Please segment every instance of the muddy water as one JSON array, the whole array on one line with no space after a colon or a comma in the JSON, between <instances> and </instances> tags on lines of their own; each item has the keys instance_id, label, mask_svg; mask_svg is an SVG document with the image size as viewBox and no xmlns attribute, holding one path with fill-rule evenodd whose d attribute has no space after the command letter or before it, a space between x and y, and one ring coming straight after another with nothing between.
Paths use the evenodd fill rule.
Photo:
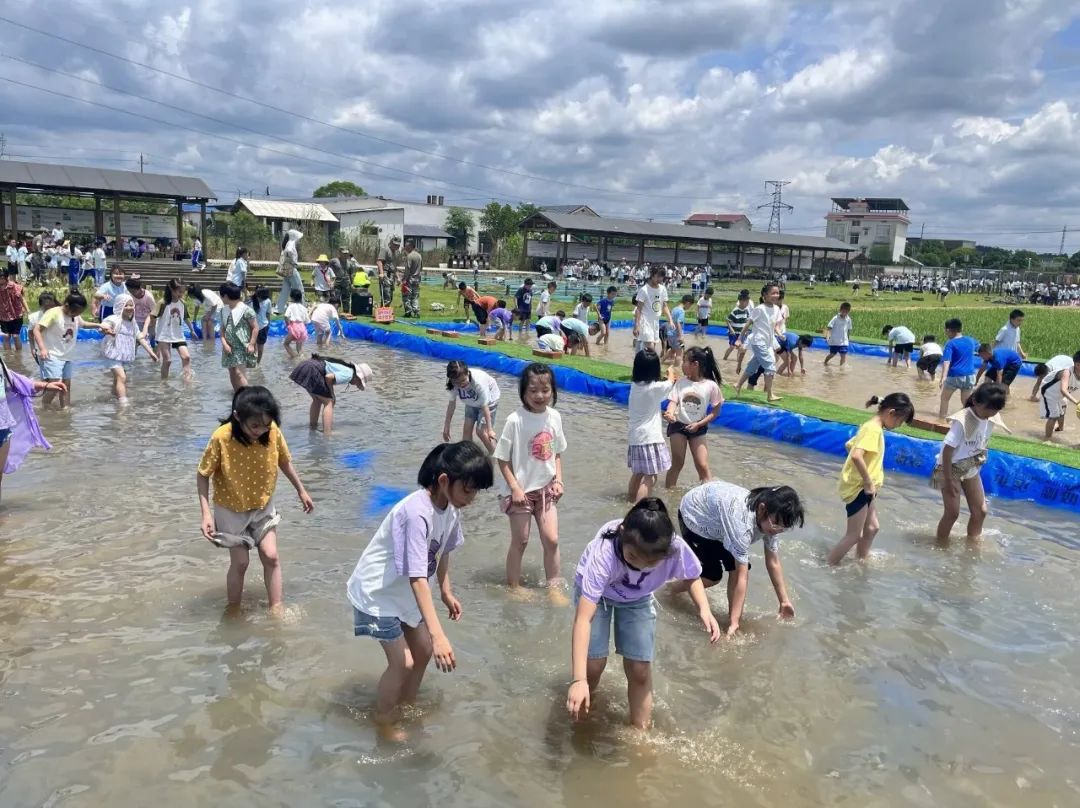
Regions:
<instances>
[{"instance_id":1,"label":"muddy water","mask_svg":"<svg viewBox=\"0 0 1080 808\"><path fill-rule=\"evenodd\" d=\"M410 490L420 457L440 433L445 395L440 364L364 344L349 347L378 374L371 392L344 395L333 438L307 432L305 394L286 381L287 366L273 341L265 370L255 376L279 393L294 459L316 501L316 513L304 517L284 480L278 488L287 619L267 619L259 564L251 565L242 617L223 616L225 556L198 537L193 473L205 439L225 410L229 387L215 356L196 352L197 382L161 384L143 360L134 374L131 408L119 413L109 402L105 376L91 365L78 368L75 413L44 417L56 448L7 480L0 522L0 798L2 806L233 806L653 805L676 798L706 805L1072 805L1080 801L1075 765L1080 747L1080 610L1075 519L1025 503L995 502L982 548L936 547L929 538L939 505L920 479L892 474L881 497L882 531L870 563L830 570L821 561L844 521L835 493L837 459L724 431L709 436L713 470L742 485L793 483L809 503L808 528L784 537L781 552L799 618L782 626L760 555L755 558L743 637L709 648L686 605L662 599L657 642L655 730L644 739L624 729L624 684L617 664L611 665L592 719L575 729L564 716L571 612L509 599L500 585L508 528L489 494L465 512L467 544L455 555L453 575L465 618L449 629L460 667L450 676L429 671L407 745L390 747L374 739L369 718L384 659L375 642L353 638L344 585L354 563L393 497ZM601 522L622 512L625 409L569 394L559 400L570 442L565 463L568 493L560 507L566 573ZM515 399L513 378L501 378L507 410ZM533 581L540 571L536 546L526 556ZM713 595L722 622L727 607Z\"/></svg>"},{"instance_id":2,"label":"muddy water","mask_svg":"<svg viewBox=\"0 0 1080 808\"><path fill-rule=\"evenodd\" d=\"M828 350L804 349L805 376L796 371L793 377L777 377L773 390L781 395L787 393L813 397L850 407L861 408L872 393L883 396L891 392L904 392L911 396L920 418L937 419L940 397L938 381L920 380L913 360L910 368L886 366L886 358L849 354L844 368L839 366L839 356L833 358L828 366L823 365ZM1044 422L1039 416L1039 404L1029 401L1035 377L1019 375L1012 385L1012 396L1002 416L1015 436L1038 440L1044 439ZM632 338L628 329L614 329L610 346L590 346L594 357L630 365L633 359ZM686 346L708 345L721 358L729 347L726 336L710 336L700 339L690 334L685 341ZM1064 434L1056 439L1069 446L1080 442L1080 422L1069 416ZM720 363L725 382L733 384L737 381L735 355L734 351L729 361ZM955 393L948 409L950 414L961 408L959 393Z\"/></svg>"}]
</instances>

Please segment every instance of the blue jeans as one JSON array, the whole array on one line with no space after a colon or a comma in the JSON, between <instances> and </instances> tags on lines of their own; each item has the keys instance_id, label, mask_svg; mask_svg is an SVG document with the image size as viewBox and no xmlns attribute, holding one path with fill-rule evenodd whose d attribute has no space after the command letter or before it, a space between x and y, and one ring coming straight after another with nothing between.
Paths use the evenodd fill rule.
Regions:
<instances>
[{"instance_id":1,"label":"blue jeans","mask_svg":"<svg viewBox=\"0 0 1080 808\"><path fill-rule=\"evenodd\" d=\"M602 597L591 622L588 659L608 658L612 623L614 617L615 652L629 660L645 662L651 662L654 656L656 617L655 599L650 594L638 600L625 603L614 602ZM575 607L582 595L580 589L575 585L574 601Z\"/></svg>"},{"instance_id":2,"label":"blue jeans","mask_svg":"<svg viewBox=\"0 0 1080 808\"><path fill-rule=\"evenodd\" d=\"M353 607L354 625L354 636L368 636L383 642L391 642L403 637L403 631L400 620L396 617L378 617L370 615Z\"/></svg>"},{"instance_id":3,"label":"blue jeans","mask_svg":"<svg viewBox=\"0 0 1080 808\"><path fill-rule=\"evenodd\" d=\"M277 310L283 313L285 309L290 303L290 293L293 288L298 289L303 295L304 287L299 272L294 270L282 279L282 285L278 300Z\"/></svg>"}]
</instances>

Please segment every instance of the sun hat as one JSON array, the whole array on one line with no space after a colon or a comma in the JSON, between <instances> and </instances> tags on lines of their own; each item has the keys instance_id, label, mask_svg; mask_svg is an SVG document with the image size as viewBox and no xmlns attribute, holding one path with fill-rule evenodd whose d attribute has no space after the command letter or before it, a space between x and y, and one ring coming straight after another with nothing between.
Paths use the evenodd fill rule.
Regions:
<instances>
[{"instance_id":1,"label":"sun hat","mask_svg":"<svg viewBox=\"0 0 1080 808\"><path fill-rule=\"evenodd\" d=\"M356 374L358 385L361 390L366 390L367 384L371 381L373 374L371 367L366 363L360 363L356 365Z\"/></svg>"},{"instance_id":2,"label":"sun hat","mask_svg":"<svg viewBox=\"0 0 1080 808\"><path fill-rule=\"evenodd\" d=\"M320 254L315 261L318 263L328 263L330 258L325 254Z\"/></svg>"}]
</instances>

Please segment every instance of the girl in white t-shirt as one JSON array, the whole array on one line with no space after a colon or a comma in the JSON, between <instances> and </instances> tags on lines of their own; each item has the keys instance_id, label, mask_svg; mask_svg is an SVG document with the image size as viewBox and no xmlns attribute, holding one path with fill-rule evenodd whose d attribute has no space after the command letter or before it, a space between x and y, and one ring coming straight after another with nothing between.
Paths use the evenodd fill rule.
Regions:
<instances>
[{"instance_id":1,"label":"girl in white t-shirt","mask_svg":"<svg viewBox=\"0 0 1080 808\"><path fill-rule=\"evenodd\" d=\"M393 740L404 740L404 730L399 724L401 707L415 702L428 663L433 655L438 670L449 673L457 667L454 652L438 618L431 589L436 580L451 622L460 620L463 608L452 592L449 574L450 553L463 543L459 510L472 503L477 492L492 487L493 471L486 452L471 441L437 445L425 458L417 476L421 488L397 503L387 515L362 554L348 582L347 595L353 609L355 636L369 636L380 642L388 664L377 685L375 721L383 735Z\"/></svg>"},{"instance_id":2,"label":"girl in white t-shirt","mask_svg":"<svg viewBox=\"0 0 1080 808\"><path fill-rule=\"evenodd\" d=\"M673 488L677 482L689 448L700 482L711 479L706 442L708 427L719 415L724 400L721 388L722 378L711 348L695 346L686 352L682 365L684 377L675 384L664 418L668 422L667 433L671 443L671 465L666 474L665 488Z\"/></svg>"},{"instance_id":3,"label":"girl in white t-shirt","mask_svg":"<svg viewBox=\"0 0 1080 808\"><path fill-rule=\"evenodd\" d=\"M335 292L329 292L329 302L320 302L315 304L310 314L310 318L315 330L317 348L327 347L332 340L332 323L336 323L339 334L343 337L343 331L337 307L340 303L340 298Z\"/></svg>"},{"instance_id":4,"label":"girl in white t-shirt","mask_svg":"<svg viewBox=\"0 0 1080 808\"><path fill-rule=\"evenodd\" d=\"M469 368L463 360L452 360L446 367L446 388L450 394L447 406L442 436L444 441L450 442L450 427L458 399L464 403L465 410L462 440L472 441L475 426L479 438L489 452L494 452L496 441L494 425L501 393L496 380L484 371Z\"/></svg>"},{"instance_id":5,"label":"girl in white t-shirt","mask_svg":"<svg viewBox=\"0 0 1080 808\"><path fill-rule=\"evenodd\" d=\"M944 511L937 528L938 542L947 542L960 512L960 494L964 493L970 512L966 534L969 541L979 541L987 512L987 508L980 470L987 460L987 447L995 425L1004 426L999 416L1007 401L1008 389L1004 384L987 382L981 385L972 393L964 409L948 418L950 429L943 441L930 482L932 487L942 492Z\"/></svg>"},{"instance_id":6,"label":"girl in white t-shirt","mask_svg":"<svg viewBox=\"0 0 1080 808\"><path fill-rule=\"evenodd\" d=\"M154 320L154 332L161 363L161 379L168 379L173 349L177 351L182 363L182 378L186 381L191 380L191 360L184 332L185 323L191 328L183 296L183 287L179 280L173 279L165 286L162 303Z\"/></svg>"},{"instance_id":7,"label":"girl in white t-shirt","mask_svg":"<svg viewBox=\"0 0 1080 808\"><path fill-rule=\"evenodd\" d=\"M284 313L284 319L286 323L286 336L284 342L284 349L290 358L297 358L308 337L306 324L311 321L310 315L307 309L303 304L303 292L299 289L293 288L289 294L290 302ZM294 351L293 345L297 346Z\"/></svg>"},{"instance_id":8,"label":"girl in white t-shirt","mask_svg":"<svg viewBox=\"0 0 1080 808\"><path fill-rule=\"evenodd\" d=\"M565 606L569 602L561 587L558 535L557 502L564 492L561 456L567 446L560 415L554 408L557 401L557 388L552 369L546 364L532 363L525 368L519 382L519 396L522 406L508 417L494 452L503 481L500 487L501 508L510 518L511 541L506 560L507 585L513 589L521 586L522 559L529 537L532 520L536 521L542 546L546 584L552 601Z\"/></svg>"},{"instance_id":9,"label":"girl in white t-shirt","mask_svg":"<svg viewBox=\"0 0 1080 808\"><path fill-rule=\"evenodd\" d=\"M220 296L215 292L209 289L204 289L191 284L188 288L188 296L196 301L196 311L201 313L201 325L203 342L208 344L213 343L215 338L215 323L219 318L219 313L224 304Z\"/></svg>"},{"instance_id":10,"label":"girl in white t-shirt","mask_svg":"<svg viewBox=\"0 0 1080 808\"><path fill-rule=\"evenodd\" d=\"M646 349L637 353L634 360L629 398L629 419L627 464L631 471L627 496L631 505L651 495L659 474L667 471L671 465L671 457L664 435L661 403L671 396L675 380L674 367L668 367L667 381L662 381L660 356L654 351Z\"/></svg>"},{"instance_id":11,"label":"girl in white t-shirt","mask_svg":"<svg viewBox=\"0 0 1080 808\"><path fill-rule=\"evenodd\" d=\"M736 396L740 395L743 386L751 375L760 370L765 376L764 386L767 402L778 402L782 398L773 394L773 384L777 370L775 350L776 346L777 326L780 310L778 304L780 290L776 283L766 283L762 289L759 305L752 308L742 331L735 343L735 348L740 349L745 344L752 354L752 358L740 376L735 386Z\"/></svg>"},{"instance_id":12,"label":"girl in white t-shirt","mask_svg":"<svg viewBox=\"0 0 1080 808\"><path fill-rule=\"evenodd\" d=\"M135 306L134 298L129 295L121 295L114 299L114 313L102 321L100 330L105 335L102 344L102 351L112 375L112 386L113 396L122 407L128 405L127 388L127 372L134 362L137 346L143 347L153 361L157 361L157 356L140 330L134 320Z\"/></svg>"}]
</instances>

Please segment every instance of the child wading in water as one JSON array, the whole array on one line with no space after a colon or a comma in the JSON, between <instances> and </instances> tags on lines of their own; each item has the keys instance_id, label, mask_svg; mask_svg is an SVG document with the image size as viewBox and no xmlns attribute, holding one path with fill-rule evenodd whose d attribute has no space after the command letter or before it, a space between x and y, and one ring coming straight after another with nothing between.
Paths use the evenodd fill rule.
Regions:
<instances>
[{"instance_id":1,"label":"child wading in water","mask_svg":"<svg viewBox=\"0 0 1080 808\"><path fill-rule=\"evenodd\" d=\"M665 478L665 487L672 488L678 482L688 447L701 482L711 479L706 440L709 425L718 417L724 400L721 388L721 375L710 347L692 347L686 352L682 365L684 377L676 383L664 417L668 421L667 434L671 443L671 465Z\"/></svg>"},{"instance_id":2,"label":"child wading in water","mask_svg":"<svg viewBox=\"0 0 1080 808\"><path fill-rule=\"evenodd\" d=\"M220 329L222 345L222 367L228 369L231 384L234 392L242 387L247 386L248 382L244 369L257 367L256 342L258 334L257 318L253 309L242 301L242 288L230 282L226 282L220 286L220 293L224 304L220 314Z\"/></svg>"},{"instance_id":3,"label":"child wading in water","mask_svg":"<svg viewBox=\"0 0 1080 808\"><path fill-rule=\"evenodd\" d=\"M574 593L576 609L572 633L572 675L567 697L567 709L574 720L584 719L608 660L612 621L614 625L616 652L623 657L627 685L630 724L642 730L650 726L652 707L651 663L655 652L656 608L653 593L670 581L689 581L688 590L711 642L717 642L721 632L710 608L700 576L703 570L694 553L676 533L664 504L659 498L648 497L635 504L622 520L615 519L603 525L583 553L576 571Z\"/></svg>"},{"instance_id":4,"label":"child wading in water","mask_svg":"<svg viewBox=\"0 0 1080 808\"><path fill-rule=\"evenodd\" d=\"M215 292L209 289L203 289L194 285L188 285L188 296L196 301L196 310L201 312L201 319L202 339L205 344L210 344L214 342L215 334L215 322L218 318L218 315L224 304L220 296Z\"/></svg>"},{"instance_id":5,"label":"child wading in water","mask_svg":"<svg viewBox=\"0 0 1080 808\"><path fill-rule=\"evenodd\" d=\"M631 471L627 495L629 502L634 503L651 495L659 474L666 472L671 467L671 455L664 437L661 403L670 397L675 383L674 367L668 367L667 381L661 380L661 363L659 355L654 350L646 349L637 353L634 360L628 410L629 423L627 457L627 464Z\"/></svg>"},{"instance_id":6,"label":"child wading in water","mask_svg":"<svg viewBox=\"0 0 1080 808\"><path fill-rule=\"evenodd\" d=\"M269 320L271 304L271 293L267 287L259 286L249 300L249 304L256 314L256 320L258 328L256 358L256 365L260 364L262 359L269 332Z\"/></svg>"},{"instance_id":7,"label":"child wading in water","mask_svg":"<svg viewBox=\"0 0 1080 808\"><path fill-rule=\"evenodd\" d=\"M450 619L457 622L463 610L453 593L449 575L450 553L463 543L459 510L472 503L477 492L492 487L493 469L484 450L471 441L437 445L424 460L416 480L421 488L397 503L387 515L362 554L348 582L347 594L353 610L355 636L368 636L379 641L387 658L387 668L378 682L375 720L384 734L394 740L404 740L404 732L397 724L401 706L415 702L429 660L434 656L437 668L446 673L456 668L455 654L436 613L432 592L436 579Z\"/></svg>"},{"instance_id":8,"label":"child wading in water","mask_svg":"<svg viewBox=\"0 0 1080 808\"><path fill-rule=\"evenodd\" d=\"M321 415L324 434L329 435L332 431L336 398L334 389L335 385L352 385L364 391L372 376L371 368L366 364L357 365L343 360L312 354L312 358L299 362L290 375L290 379L308 392L312 399L309 411L309 429L316 430Z\"/></svg>"},{"instance_id":9,"label":"child wading in water","mask_svg":"<svg viewBox=\"0 0 1080 808\"><path fill-rule=\"evenodd\" d=\"M306 325L311 319L307 309L303 304L303 291L294 288L289 292L290 302L284 313L284 318L286 322L286 336L284 342L284 348L290 358L297 358L308 337ZM292 345L296 346L294 351Z\"/></svg>"},{"instance_id":10,"label":"child wading in water","mask_svg":"<svg viewBox=\"0 0 1080 808\"><path fill-rule=\"evenodd\" d=\"M113 394L120 405L128 405L127 388L127 372L134 362L137 346L143 347L153 361L157 361L157 356L135 322L135 301L130 295L122 295L115 297L113 309L116 313L106 317L99 328L105 336L102 344L103 354L109 362L112 379Z\"/></svg>"},{"instance_id":11,"label":"child wading in water","mask_svg":"<svg viewBox=\"0 0 1080 808\"><path fill-rule=\"evenodd\" d=\"M966 536L969 541L976 541L980 539L987 512L985 494L979 470L987 462L987 447L995 425L1004 427L999 415L1007 402L1008 389L1004 383L991 382L980 385L969 398L963 410L948 417L950 428L944 440L929 484L942 493L944 511L937 528L936 537L939 542L947 542L954 524L959 517L961 491L965 497L970 511Z\"/></svg>"},{"instance_id":12,"label":"child wading in water","mask_svg":"<svg viewBox=\"0 0 1080 808\"><path fill-rule=\"evenodd\" d=\"M227 592L229 608L240 606L250 549L256 547L264 568L264 578L271 612L280 614L282 602L282 578L277 548L277 529L280 519L272 500L279 469L296 489L304 512L311 513L314 506L296 471L280 428L280 407L270 391L262 386L242 387L234 393L231 414L211 436L198 467L197 487L201 510L201 533L209 542L230 549L230 565L227 576ZM213 512L209 500L211 478L213 482Z\"/></svg>"},{"instance_id":13,"label":"child wading in water","mask_svg":"<svg viewBox=\"0 0 1080 808\"><path fill-rule=\"evenodd\" d=\"M519 396L522 406L508 417L494 452L503 480L500 490L502 511L510 518L511 541L506 560L507 585L512 588L520 587L523 555L528 541L532 520L536 520L542 547L546 583L552 601L561 605L568 602L561 590L557 503L564 491L561 456L567 446L560 415L553 407L557 402L557 388L551 367L534 362L525 368L519 382Z\"/></svg>"},{"instance_id":14,"label":"child wading in water","mask_svg":"<svg viewBox=\"0 0 1080 808\"><path fill-rule=\"evenodd\" d=\"M494 452L496 444L494 425L501 393L496 380L484 371L469 368L463 360L451 360L446 367L446 388L450 392L443 429L443 441L450 442L450 427L458 399L464 403L465 409L462 440L472 441L475 426L480 440L489 452Z\"/></svg>"},{"instance_id":15,"label":"child wading in water","mask_svg":"<svg viewBox=\"0 0 1080 808\"><path fill-rule=\"evenodd\" d=\"M36 446L47 450L52 447L45 439L38 424L32 401L37 391L64 392L64 384L60 381L35 381L10 370L0 356L0 495L4 473L11 474L19 468L32 447Z\"/></svg>"},{"instance_id":16,"label":"child wading in water","mask_svg":"<svg viewBox=\"0 0 1080 808\"><path fill-rule=\"evenodd\" d=\"M160 352L162 380L168 378L174 348L180 357L182 365L182 377L186 381L191 379L191 361L184 332L185 322L194 336L194 331L189 321L183 297L183 287L179 280L173 279L166 285L162 302L155 320L155 330L157 347Z\"/></svg>"},{"instance_id":17,"label":"child wading in water","mask_svg":"<svg viewBox=\"0 0 1080 808\"><path fill-rule=\"evenodd\" d=\"M915 413L913 403L905 393L892 393L881 400L875 395L866 403L867 407L878 405L878 411L872 418L863 424L845 446L849 453L841 472L839 491L846 508L847 518L846 532L841 540L828 554L828 563L837 565L851 549L857 545L857 557L861 559L867 556L879 528L875 500L877 494L884 481L884 431L894 429L906 423L910 425Z\"/></svg>"}]
</instances>

